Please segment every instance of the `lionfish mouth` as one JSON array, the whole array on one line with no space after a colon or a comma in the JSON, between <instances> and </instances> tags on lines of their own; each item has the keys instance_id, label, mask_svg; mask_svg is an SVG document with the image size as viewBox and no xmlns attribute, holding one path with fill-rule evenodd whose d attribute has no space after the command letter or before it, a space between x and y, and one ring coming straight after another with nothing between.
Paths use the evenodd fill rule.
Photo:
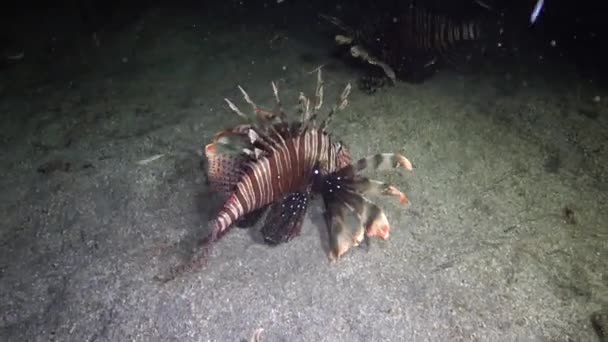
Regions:
<instances>
[{"instance_id":1,"label":"lionfish mouth","mask_svg":"<svg viewBox=\"0 0 608 342\"><path fill-rule=\"evenodd\" d=\"M349 83L322 122L317 123L318 113L322 107L324 94L321 73L319 68L314 98L310 99L301 92L299 98L300 108L298 119L289 121L283 109L276 84L272 83L275 105L274 110L270 111L260 108L239 85L244 99L253 109L253 117L246 115L231 100L225 99L231 110L249 122L218 132L205 148L207 181L210 187L224 199L224 206L211 222L211 232L201 241L204 251L199 258L206 258L210 247L234 226L247 227L260 223L262 234L266 243L275 245L288 242L300 234L306 210L313 194L320 194L324 201L330 241L329 260L337 260L352 247L360 244L365 238L376 237L384 240L388 239L390 232L389 222L382 209L368 199L367 195L385 195L397 197L402 204L408 203L407 197L393 185L363 177L360 172L370 168L380 170L400 167L412 171L412 163L402 155L393 153L380 153L353 162L351 154L343 144L326 131L334 114L345 109L351 89ZM179 273L205 263L194 259L190 264L179 268ZM170 280L178 274L172 273Z\"/></svg>"}]
</instances>

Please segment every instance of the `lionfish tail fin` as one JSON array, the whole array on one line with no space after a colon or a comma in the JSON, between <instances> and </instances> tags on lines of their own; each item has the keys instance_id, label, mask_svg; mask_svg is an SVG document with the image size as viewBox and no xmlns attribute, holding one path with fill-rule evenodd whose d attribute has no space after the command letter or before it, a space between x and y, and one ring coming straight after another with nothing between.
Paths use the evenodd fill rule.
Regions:
<instances>
[{"instance_id":1,"label":"lionfish tail fin","mask_svg":"<svg viewBox=\"0 0 608 342\"><path fill-rule=\"evenodd\" d=\"M211 246L207 246L203 248L199 248L195 249L190 259L169 269L167 273L162 275L160 274L155 276L154 280L164 284L170 282L183 275L189 273L197 271L203 268L207 265L208 259L211 253Z\"/></svg>"},{"instance_id":2,"label":"lionfish tail fin","mask_svg":"<svg viewBox=\"0 0 608 342\"><path fill-rule=\"evenodd\" d=\"M193 249L193 252L189 259L169 269L167 273L163 275L156 275L153 279L161 283L167 283L187 273L190 273L199 270L207 265L210 256L212 252L213 245L220 237L224 235L227 229L222 231L220 222L216 220L211 222L211 232L204 238L199 241Z\"/></svg>"},{"instance_id":3,"label":"lionfish tail fin","mask_svg":"<svg viewBox=\"0 0 608 342\"><path fill-rule=\"evenodd\" d=\"M348 98L351 92L352 88L351 84L349 82L345 87L338 100L336 104L332 108L327 115L326 119L321 123L320 129L325 132L332 120L334 115L335 115L336 111L340 111L344 110L347 106L349 102L348 103Z\"/></svg>"}]
</instances>

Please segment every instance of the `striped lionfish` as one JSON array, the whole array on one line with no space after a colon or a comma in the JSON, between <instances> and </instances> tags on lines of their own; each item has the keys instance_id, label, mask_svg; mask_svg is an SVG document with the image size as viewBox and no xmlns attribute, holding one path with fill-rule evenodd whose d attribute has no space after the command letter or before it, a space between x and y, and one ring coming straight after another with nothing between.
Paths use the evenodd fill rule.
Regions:
<instances>
[{"instance_id":1,"label":"striped lionfish","mask_svg":"<svg viewBox=\"0 0 608 342\"><path fill-rule=\"evenodd\" d=\"M338 45L349 47L351 56L361 59L370 64L382 67L386 76L394 82L398 79L408 81L422 81L431 75L442 64L458 64L464 60L469 60L478 49L472 49L477 44L484 46L478 51L485 51L484 43L497 40L502 31L502 23L494 18L487 20L483 18L462 18L446 15L439 11L429 9L411 4L405 8L399 8L388 11L384 10L376 16L372 14L362 19L357 20L357 27L351 27L338 18L325 15L320 16L337 27L344 33L334 36Z\"/></svg>"},{"instance_id":2,"label":"striped lionfish","mask_svg":"<svg viewBox=\"0 0 608 342\"><path fill-rule=\"evenodd\" d=\"M338 100L321 123L317 124L318 113L323 103L323 81L319 69L315 94L312 100L300 93L300 120L289 121L283 109L276 84L272 81L272 86L276 105L273 111L264 110L254 103L245 90L239 86L245 101L253 108L253 117L246 115L230 100L224 99L232 111L250 121L217 133L205 149L208 182L211 188L222 196L224 201L223 207L211 222L211 231L202 243L207 250L235 225L245 227L254 225L267 212L261 230L266 244L275 245L287 242L300 234L305 214L313 193L321 196L325 205L330 241L329 259L335 261L352 247L360 244L365 238L374 237L388 239L390 228L388 220L382 209L368 199L365 194L380 194L397 196L403 204L408 202L407 196L393 186L383 182L366 178L360 174L365 168L388 169L399 166L412 171L412 163L402 155L391 153L377 154L353 163L351 155L346 146L331 135L327 129L334 114L347 106L351 85L347 85ZM346 224L354 218L355 226Z\"/></svg>"}]
</instances>

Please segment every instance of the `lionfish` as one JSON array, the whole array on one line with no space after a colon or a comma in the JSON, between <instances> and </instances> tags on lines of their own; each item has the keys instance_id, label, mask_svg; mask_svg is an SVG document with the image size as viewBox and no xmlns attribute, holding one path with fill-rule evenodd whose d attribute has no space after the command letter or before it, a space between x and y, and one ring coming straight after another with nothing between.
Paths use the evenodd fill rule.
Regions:
<instances>
[{"instance_id":1,"label":"lionfish","mask_svg":"<svg viewBox=\"0 0 608 342\"><path fill-rule=\"evenodd\" d=\"M381 194L399 197L401 203L408 203L407 197L393 185L364 177L360 172L369 167L378 170L400 167L412 171L412 164L406 157L395 153L380 153L353 162L351 154L344 143L334 138L327 130L334 114L345 109L352 86L348 83L337 101L323 120L317 124L318 115L323 103L324 90L321 72L319 68L315 95L311 100L301 92L299 98L300 109L299 120L289 120L283 109L276 83L271 83L276 104L273 111L264 110L254 102L243 88L239 86L245 101L253 108L253 116L245 115L230 99L224 99L232 111L249 121L217 133L205 148L207 181L212 190L221 195L224 202L223 206L211 222L209 235L202 240L203 248L207 250L234 226L249 227L260 221L266 212L261 229L265 242L271 246L287 242L300 234L305 214L313 195L320 195L325 205L330 242L329 260L335 261L352 247L359 245L365 238L376 237L386 240L389 236L390 228L388 220L383 210L367 198L367 194Z\"/></svg>"},{"instance_id":2,"label":"lionfish","mask_svg":"<svg viewBox=\"0 0 608 342\"><path fill-rule=\"evenodd\" d=\"M337 27L345 34L336 36L336 43L350 47L350 54L359 58L363 55L365 61L382 67L389 78L418 82L427 78L443 64L460 65L469 60L478 52L485 52L487 48L486 44L490 42L498 44L499 37L502 33L502 22L494 16L490 18L449 15L437 10L432 10L411 4L405 8L397 8L389 11L384 9L380 14L357 19L357 27L351 27L338 18L325 15L320 16Z\"/></svg>"}]
</instances>

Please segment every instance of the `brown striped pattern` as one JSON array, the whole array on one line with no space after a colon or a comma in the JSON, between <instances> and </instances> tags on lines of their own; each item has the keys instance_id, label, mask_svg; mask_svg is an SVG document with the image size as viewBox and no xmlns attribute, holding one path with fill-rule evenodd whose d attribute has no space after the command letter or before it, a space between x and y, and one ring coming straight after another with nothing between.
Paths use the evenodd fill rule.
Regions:
<instances>
[{"instance_id":1,"label":"brown striped pattern","mask_svg":"<svg viewBox=\"0 0 608 342\"><path fill-rule=\"evenodd\" d=\"M447 52L460 42L478 40L480 37L480 24L476 21L460 21L417 7L412 7L410 11L404 14L399 22L404 24L396 24L400 27L399 34L400 43L407 48L430 53L437 53L442 54Z\"/></svg>"},{"instance_id":2,"label":"brown striped pattern","mask_svg":"<svg viewBox=\"0 0 608 342\"><path fill-rule=\"evenodd\" d=\"M218 216L215 229L220 234L239 218L246 214L279 200L285 194L300 190L306 190L310 185L310 179L315 164L320 160L330 172L336 171L338 164L337 144L332 143L329 135L316 128L312 128L286 139L275 139L282 142L269 146L268 154L246 164L244 173L237 185L235 191Z\"/></svg>"}]
</instances>

